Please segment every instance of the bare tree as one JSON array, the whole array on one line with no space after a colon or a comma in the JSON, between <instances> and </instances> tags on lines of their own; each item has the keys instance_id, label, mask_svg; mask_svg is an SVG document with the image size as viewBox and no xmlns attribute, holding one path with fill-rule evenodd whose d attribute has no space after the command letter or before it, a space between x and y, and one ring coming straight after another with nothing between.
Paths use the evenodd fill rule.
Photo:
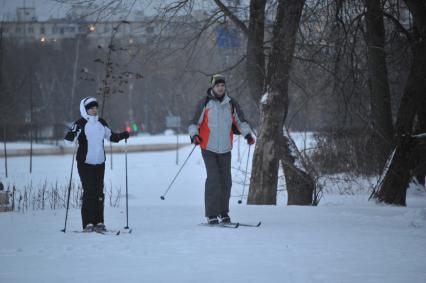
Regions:
<instances>
[{"instance_id":1,"label":"bare tree","mask_svg":"<svg viewBox=\"0 0 426 283\"><path fill-rule=\"evenodd\" d=\"M276 204L276 200L278 173L280 154L280 149L284 146L282 141L284 124L288 111L289 102L288 90L289 78L296 41L297 32L304 4L304 1L299 0L290 0L286 1L278 1L276 17L273 28L271 54L268 66L267 76L265 84L267 91L262 98L261 113L261 122L257 145L255 150L253 162L253 172L251 178L248 201L249 204ZM294 174L289 169L285 174Z\"/></svg>"},{"instance_id":2,"label":"bare tree","mask_svg":"<svg viewBox=\"0 0 426 283\"><path fill-rule=\"evenodd\" d=\"M251 96L256 102L260 101L264 87L265 77L266 79L264 37L265 29L265 12L266 0L250 1L250 11L248 32L247 51L247 78L249 89Z\"/></svg>"},{"instance_id":3,"label":"bare tree","mask_svg":"<svg viewBox=\"0 0 426 283\"><path fill-rule=\"evenodd\" d=\"M413 154L414 150L418 144L411 136L413 132L416 117L424 125L424 117L421 107L425 105L426 95L426 83L424 79L424 74L426 74L426 1L405 0L405 2L414 20L414 27L411 32L403 31L409 38L411 46L411 67L398 111L395 128L396 132L395 147L388 159L388 163L382 174L383 177L372 195L376 200L391 204L406 205L406 193L411 174L411 170L413 166ZM404 28L398 24L399 29Z\"/></svg>"},{"instance_id":4,"label":"bare tree","mask_svg":"<svg viewBox=\"0 0 426 283\"><path fill-rule=\"evenodd\" d=\"M393 134L393 130L391 108L391 100L388 79L388 74L386 62L385 45L385 31L383 19L383 12L382 1L378 0L369 0L365 2L366 8L366 29L368 52L368 59L369 83L371 100L370 105L371 117L371 121L373 132L373 143L375 147L376 159L378 162L380 157L387 156L391 148ZM385 159L381 158L378 170L383 167Z\"/></svg>"}]
</instances>

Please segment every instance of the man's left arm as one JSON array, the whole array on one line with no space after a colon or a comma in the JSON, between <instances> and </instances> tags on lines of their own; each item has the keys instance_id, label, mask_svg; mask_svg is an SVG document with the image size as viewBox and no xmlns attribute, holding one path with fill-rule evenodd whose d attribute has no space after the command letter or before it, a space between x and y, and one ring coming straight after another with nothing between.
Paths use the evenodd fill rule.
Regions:
<instances>
[{"instance_id":1,"label":"man's left arm","mask_svg":"<svg viewBox=\"0 0 426 283\"><path fill-rule=\"evenodd\" d=\"M251 135L252 131L249 123L245 118L245 116L238 102L234 99L232 99L232 104L234 108L233 114L235 121L236 125L241 133L242 136L246 138L247 135Z\"/></svg>"}]
</instances>

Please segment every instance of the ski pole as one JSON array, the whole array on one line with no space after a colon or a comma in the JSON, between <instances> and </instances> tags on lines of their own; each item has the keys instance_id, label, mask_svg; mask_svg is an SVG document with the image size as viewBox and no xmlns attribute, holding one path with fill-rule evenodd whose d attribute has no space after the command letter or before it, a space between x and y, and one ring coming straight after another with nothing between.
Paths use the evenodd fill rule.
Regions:
<instances>
[{"instance_id":1,"label":"ski pole","mask_svg":"<svg viewBox=\"0 0 426 283\"><path fill-rule=\"evenodd\" d=\"M66 233L67 220L69 208L70 196L71 191L72 179L74 163L74 159L77 146L75 145L73 152L72 159L72 163L70 177L68 189L67 203L66 210L65 222L64 229L60 230L65 233Z\"/></svg>"},{"instance_id":2,"label":"ski pole","mask_svg":"<svg viewBox=\"0 0 426 283\"><path fill-rule=\"evenodd\" d=\"M194 146L186 159L175 176L165 192L160 198L163 200L165 199L165 195L166 195L176 179L185 165L189 158L191 156L197 145L194 145Z\"/></svg>"},{"instance_id":3,"label":"ski pole","mask_svg":"<svg viewBox=\"0 0 426 283\"><path fill-rule=\"evenodd\" d=\"M125 229L129 229L128 220L128 178L127 161L127 139L125 139L125 176L126 194L126 227L123 228Z\"/></svg>"},{"instance_id":4,"label":"ski pole","mask_svg":"<svg viewBox=\"0 0 426 283\"><path fill-rule=\"evenodd\" d=\"M250 154L251 145L249 145L248 154L246 164L245 175L244 179L242 195L241 194L241 198L242 199L238 200L238 204L241 204L242 202L242 201L244 194L246 182L247 174L248 170L248 166L249 162Z\"/></svg>"}]
</instances>

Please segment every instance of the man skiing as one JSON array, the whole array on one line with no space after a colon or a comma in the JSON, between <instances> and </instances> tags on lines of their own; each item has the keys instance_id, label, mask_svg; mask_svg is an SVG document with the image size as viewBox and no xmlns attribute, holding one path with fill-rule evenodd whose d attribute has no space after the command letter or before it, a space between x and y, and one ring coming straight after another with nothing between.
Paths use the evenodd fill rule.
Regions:
<instances>
[{"instance_id":1,"label":"man skiing","mask_svg":"<svg viewBox=\"0 0 426 283\"><path fill-rule=\"evenodd\" d=\"M105 161L104 138L116 143L121 140L130 138L127 131L117 134L112 132L107 123L103 119L98 117L98 104L96 98L92 97L85 97L80 104L80 108L81 118L74 122L71 128L67 133L64 139L69 142L73 142L78 139L78 146L76 158L78 171L82 185L83 193L81 213L82 219L83 231L88 232L97 231L101 232L106 230L104 223L104 183Z\"/></svg>"},{"instance_id":2,"label":"man skiing","mask_svg":"<svg viewBox=\"0 0 426 283\"><path fill-rule=\"evenodd\" d=\"M241 133L250 145L254 144L255 140L251 133L250 127L248 123L244 118L244 114L235 99L229 97L226 93L225 77L219 73L211 77L210 87L207 91L207 96L197 103L196 110L188 128L189 133L192 143L201 147L202 155L206 167L207 177L205 184L205 215L209 224L219 224L219 220L223 223L230 223L229 210L229 202L231 191L232 182L231 169L231 154L233 139L233 133Z\"/></svg>"}]
</instances>

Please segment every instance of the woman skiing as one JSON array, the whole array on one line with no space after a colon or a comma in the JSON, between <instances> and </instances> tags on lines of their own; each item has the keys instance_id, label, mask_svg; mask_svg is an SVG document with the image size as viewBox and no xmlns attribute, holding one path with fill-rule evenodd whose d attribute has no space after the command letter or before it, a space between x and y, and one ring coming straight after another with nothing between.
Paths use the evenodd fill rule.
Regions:
<instances>
[{"instance_id":1,"label":"woman skiing","mask_svg":"<svg viewBox=\"0 0 426 283\"><path fill-rule=\"evenodd\" d=\"M117 143L121 140L130 138L127 131L117 134L112 132L107 123L103 119L98 117L98 104L96 98L92 97L85 97L80 104L80 108L81 118L74 122L71 128L65 136L65 141L72 142L78 139L78 146L76 158L78 171L82 185L83 193L81 213L82 219L83 231L87 232L96 231L106 231L104 220L104 182L105 162L104 139Z\"/></svg>"},{"instance_id":2,"label":"woman skiing","mask_svg":"<svg viewBox=\"0 0 426 283\"><path fill-rule=\"evenodd\" d=\"M202 152L202 156L206 167L207 177L205 184L205 215L209 224L219 224L219 220L223 223L230 223L229 210L229 202L232 184L231 169L231 154L233 138L233 133L239 133L243 135L247 141L249 145L254 144L256 140L252 137L250 126L244 118L244 114L235 99L229 97L226 93L225 79L223 75L217 74L211 78L210 88L207 91L207 95L197 104L194 116L190 123L188 130L193 144L200 145Z\"/></svg>"}]
</instances>

